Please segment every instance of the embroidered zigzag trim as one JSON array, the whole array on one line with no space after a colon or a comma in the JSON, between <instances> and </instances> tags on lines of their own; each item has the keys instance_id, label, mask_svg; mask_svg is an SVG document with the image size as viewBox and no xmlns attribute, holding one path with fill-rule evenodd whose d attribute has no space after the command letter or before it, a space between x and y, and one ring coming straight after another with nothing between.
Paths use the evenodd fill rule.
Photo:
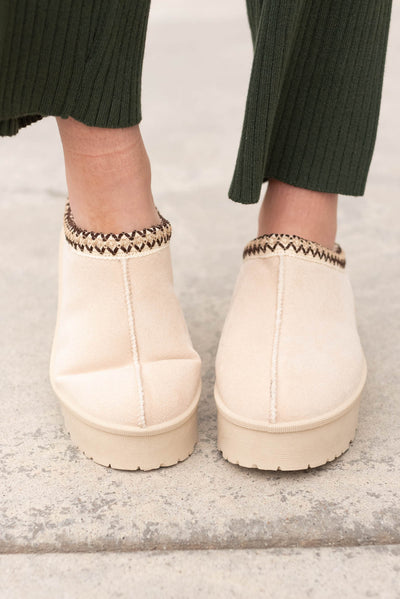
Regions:
<instances>
[{"instance_id":1,"label":"embroidered zigzag trim","mask_svg":"<svg viewBox=\"0 0 400 599\"><path fill-rule=\"evenodd\" d=\"M333 251L315 242L309 241L300 237L295 235L279 234L267 234L256 238L249 242L244 248L243 257L272 253L279 251L286 251L313 257L332 264L344 268L346 263L345 254L340 246L336 243Z\"/></svg>"},{"instance_id":2,"label":"embroidered zigzag trim","mask_svg":"<svg viewBox=\"0 0 400 599\"><path fill-rule=\"evenodd\" d=\"M161 223L152 227L136 230L129 233L124 232L119 234L107 233L98 233L81 229L75 224L69 203L67 201L64 217L64 231L67 242L75 249L87 254L115 256L139 254L167 244L171 237L171 224L163 217L159 214L161 219Z\"/></svg>"}]
</instances>

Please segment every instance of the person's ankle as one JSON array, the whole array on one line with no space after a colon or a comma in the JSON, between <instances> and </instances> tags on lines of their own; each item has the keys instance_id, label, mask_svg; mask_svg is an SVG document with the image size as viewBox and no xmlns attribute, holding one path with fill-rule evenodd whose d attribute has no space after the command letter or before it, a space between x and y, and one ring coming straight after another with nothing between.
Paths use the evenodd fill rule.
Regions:
<instances>
[{"instance_id":1,"label":"person's ankle","mask_svg":"<svg viewBox=\"0 0 400 599\"><path fill-rule=\"evenodd\" d=\"M80 200L73 196L69 195L68 200L70 204L74 220L79 227L83 229L96 232L113 233L115 234L148 228L157 225L161 222L160 216L154 204L152 197L146 198L126 198L122 195L113 194L112 201L106 198L98 199L95 203L92 196L92 202Z\"/></svg>"},{"instance_id":2,"label":"person's ankle","mask_svg":"<svg viewBox=\"0 0 400 599\"><path fill-rule=\"evenodd\" d=\"M79 171L67 176L71 209L77 224L82 228L99 232L119 233L139 230L159 224L160 218L154 203L151 188L151 172L150 163L143 145L135 154L135 162L126 152L117 152L111 156L103 155L83 158L86 162L86 176Z\"/></svg>"},{"instance_id":3,"label":"person's ankle","mask_svg":"<svg viewBox=\"0 0 400 599\"><path fill-rule=\"evenodd\" d=\"M320 244L332 249L335 242L337 227L337 195L313 191L297 187L272 179L269 183L268 188L260 209L258 221L258 236L276 233L295 235Z\"/></svg>"},{"instance_id":4,"label":"person's ankle","mask_svg":"<svg viewBox=\"0 0 400 599\"><path fill-rule=\"evenodd\" d=\"M75 222L80 228L97 232L118 233L144 229L160 223L160 218L154 203L151 190L151 171L150 162L138 126L121 129L107 129L87 126L71 118L65 119L57 118L64 151L66 175L69 201Z\"/></svg>"}]
</instances>

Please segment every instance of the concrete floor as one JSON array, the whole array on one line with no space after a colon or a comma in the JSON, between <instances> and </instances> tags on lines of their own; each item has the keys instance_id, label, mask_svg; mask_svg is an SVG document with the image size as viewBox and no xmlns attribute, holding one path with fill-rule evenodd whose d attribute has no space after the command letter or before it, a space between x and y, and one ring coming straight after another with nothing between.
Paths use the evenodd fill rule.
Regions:
<instances>
[{"instance_id":1,"label":"concrete floor","mask_svg":"<svg viewBox=\"0 0 400 599\"><path fill-rule=\"evenodd\" d=\"M55 319L57 270L56 249L66 193L62 153L55 122L51 117L22 130L16 137L0 140L1 347L0 500L0 598L85 597L264 597L270 595L282 597L400 597L400 529L399 274L400 171L399 166L400 88L397 68L400 55L400 4L394 6L379 133L365 198L342 198L338 240L346 251L355 293L360 332L370 368L361 410L357 439L349 451L338 461L307 473L268 473L243 469L224 462L216 448L216 412L212 395L215 351L245 242L255 235L256 206L239 206L226 199L239 140L252 49L242 0L207 0L198 5L180 0L154 0L144 68L143 132L153 163L154 191L158 207L174 224L172 247L176 285L196 347L203 359L203 392L200 408L200 440L192 457L178 466L149 473L112 471L94 464L73 447L63 428L59 407L48 382L48 360Z\"/></svg>"}]
</instances>

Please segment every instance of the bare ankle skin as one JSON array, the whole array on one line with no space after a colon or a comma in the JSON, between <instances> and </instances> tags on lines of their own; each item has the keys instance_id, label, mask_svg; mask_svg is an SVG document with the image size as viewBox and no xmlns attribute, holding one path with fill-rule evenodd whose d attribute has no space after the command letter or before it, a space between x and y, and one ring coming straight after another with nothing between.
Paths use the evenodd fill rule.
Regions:
<instances>
[{"instance_id":1,"label":"bare ankle skin","mask_svg":"<svg viewBox=\"0 0 400 599\"><path fill-rule=\"evenodd\" d=\"M321 244L331 249L334 245L337 229L337 208L338 198L337 194L318 192L296 187L271 178L259 212L258 227L258 235L277 233L293 234Z\"/></svg>"},{"instance_id":2,"label":"bare ankle skin","mask_svg":"<svg viewBox=\"0 0 400 599\"><path fill-rule=\"evenodd\" d=\"M65 168L69 200L76 223L82 228L99 232L121 233L148 227L159 223L160 219L154 204L151 189L151 167L138 125L132 127L113 129L108 128L90 127L70 117L66 118L56 117L64 152Z\"/></svg>"}]
</instances>

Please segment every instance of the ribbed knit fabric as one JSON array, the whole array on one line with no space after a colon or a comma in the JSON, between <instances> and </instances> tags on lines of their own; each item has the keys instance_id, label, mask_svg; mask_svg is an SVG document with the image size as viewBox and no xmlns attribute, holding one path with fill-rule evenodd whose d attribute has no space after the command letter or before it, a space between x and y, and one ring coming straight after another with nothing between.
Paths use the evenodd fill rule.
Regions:
<instances>
[{"instance_id":1,"label":"ribbed knit fabric","mask_svg":"<svg viewBox=\"0 0 400 599\"><path fill-rule=\"evenodd\" d=\"M363 195L376 136L391 6L391 0L246 0L254 47L254 55L241 140L229 196L236 202L253 203L258 201L262 183L272 177L300 187L323 191L354 195ZM104 127L123 127L136 124L141 120L140 96L142 63L150 0L0 0L0 135L15 135L20 128L48 115L71 116L88 125Z\"/></svg>"},{"instance_id":2,"label":"ribbed knit fabric","mask_svg":"<svg viewBox=\"0 0 400 599\"><path fill-rule=\"evenodd\" d=\"M141 105L140 101L142 64L150 0L0 0L0 135L15 135L20 128L36 121L46 115L71 116L88 125L106 127L123 127L137 124L141 119Z\"/></svg>"},{"instance_id":3,"label":"ribbed knit fabric","mask_svg":"<svg viewBox=\"0 0 400 599\"><path fill-rule=\"evenodd\" d=\"M352 195L363 195L376 137L391 7L391 0L246 0L254 47L254 55L241 140L235 171L229 192L229 198L242 203L254 203L258 201L263 181L273 178L307 189Z\"/></svg>"}]
</instances>

